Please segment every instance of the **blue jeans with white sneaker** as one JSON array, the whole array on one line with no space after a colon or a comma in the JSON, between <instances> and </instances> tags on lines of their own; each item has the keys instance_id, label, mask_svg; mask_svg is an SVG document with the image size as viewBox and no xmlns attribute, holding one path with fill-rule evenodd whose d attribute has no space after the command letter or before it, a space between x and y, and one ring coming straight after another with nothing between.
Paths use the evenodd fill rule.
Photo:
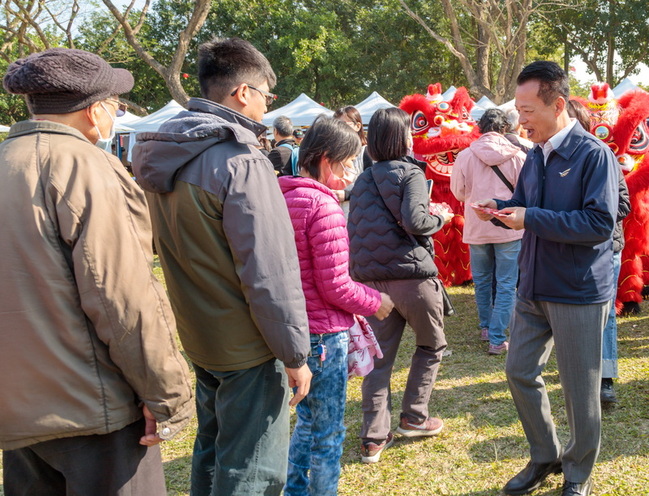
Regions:
<instances>
[{"instance_id":1,"label":"blue jeans with white sneaker","mask_svg":"<svg viewBox=\"0 0 649 496\"><path fill-rule=\"evenodd\" d=\"M489 345L496 346L501 345L506 339L505 330L509 325L515 302L516 285L518 277L518 269L517 260L521 245L520 239L512 242L484 244L469 244L471 269L475 288L475 295L479 319L481 328L489 328ZM492 282L495 268L496 290L495 300L492 296Z\"/></svg>"},{"instance_id":2,"label":"blue jeans with white sneaker","mask_svg":"<svg viewBox=\"0 0 649 496\"><path fill-rule=\"evenodd\" d=\"M285 496L336 496L340 471L340 462L346 430L344 420L347 380L347 360L349 341L349 331L332 333L319 335L311 334L311 354L308 358L308 365L313 375L309 393L296 407L297 422L291 438L289 449L287 482L283 492ZM326 359L321 362L317 346L321 341L326 347Z\"/></svg>"}]
</instances>

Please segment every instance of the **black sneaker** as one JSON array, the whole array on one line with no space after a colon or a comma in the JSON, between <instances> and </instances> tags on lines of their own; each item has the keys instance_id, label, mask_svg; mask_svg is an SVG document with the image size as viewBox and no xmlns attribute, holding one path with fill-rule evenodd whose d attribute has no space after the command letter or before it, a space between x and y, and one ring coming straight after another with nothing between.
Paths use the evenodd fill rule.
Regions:
<instances>
[{"instance_id":1,"label":"black sneaker","mask_svg":"<svg viewBox=\"0 0 649 496\"><path fill-rule=\"evenodd\" d=\"M608 404L612 404L617 403L617 398L613 386L613 378L603 378L601 382L600 400L603 405Z\"/></svg>"}]
</instances>

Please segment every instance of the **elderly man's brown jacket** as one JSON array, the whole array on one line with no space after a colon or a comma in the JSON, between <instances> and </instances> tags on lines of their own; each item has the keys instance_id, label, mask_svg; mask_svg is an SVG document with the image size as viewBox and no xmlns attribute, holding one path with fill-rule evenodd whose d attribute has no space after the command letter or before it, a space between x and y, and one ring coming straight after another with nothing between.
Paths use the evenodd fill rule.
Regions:
<instances>
[{"instance_id":1,"label":"elderly man's brown jacket","mask_svg":"<svg viewBox=\"0 0 649 496\"><path fill-rule=\"evenodd\" d=\"M193 412L188 368L175 343L175 322L165 292L152 273L151 231L144 195L116 158L97 148L74 128L47 121L26 121L13 126L6 141L0 144L0 355L0 449L14 449L56 438L111 433L141 418L143 402L156 417L161 438L170 438L187 423Z\"/></svg>"}]
</instances>

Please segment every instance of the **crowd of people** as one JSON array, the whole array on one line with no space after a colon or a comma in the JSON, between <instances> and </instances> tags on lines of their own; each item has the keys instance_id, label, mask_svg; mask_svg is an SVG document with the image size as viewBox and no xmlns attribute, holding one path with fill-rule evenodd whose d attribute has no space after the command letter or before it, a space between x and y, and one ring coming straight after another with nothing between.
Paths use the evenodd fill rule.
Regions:
<instances>
[{"instance_id":1,"label":"crowd of people","mask_svg":"<svg viewBox=\"0 0 649 496\"><path fill-rule=\"evenodd\" d=\"M454 216L444 205L432 209L424 169L411 156L410 116L399 108L377 110L366 129L353 106L316 120L297 144L289 119L279 117L273 125L276 148L262 150L262 117L273 100L276 76L266 57L245 40L216 38L199 47L198 72L201 94L156 132L139 136L133 154L134 182L115 157L101 149L114 132L115 117L125 109L118 97L133 88L132 75L85 51L52 48L11 63L2 83L8 92L25 96L32 118L14 125L0 148L0 249L7 259L0 269L0 384L6 396L0 407L0 438L5 496L44 494L166 495L158 443L176 435L196 413L198 424L191 466L191 495L336 495L343 447L350 328L365 315L382 352L362 383L361 462L376 463L393 442L391 375L406 323L414 330L415 344L395 432L406 437L435 436L444 429L444 420L430 415L429 402L447 344L444 333L444 288L438 277L431 237ZM516 107L530 143L516 134L505 112L489 109L479 122L481 137L458 156L452 178L452 192L467 205L464 239L470 246L481 340L489 341L488 354L507 354L506 378L530 447L530 462L503 487L506 495L530 494L552 473L564 472L563 496L589 495L600 442L603 329L609 320L614 289L614 227L625 214L623 182L611 150L569 118L568 76L556 63L540 61L526 66L517 78ZM557 438L542 373L554 345L572 438L564 448ZM163 268L168 296L152 274L152 238ZM197 378L194 396L187 364L175 344L176 331ZM296 406L296 425L289 433L290 406Z\"/></svg>"}]
</instances>

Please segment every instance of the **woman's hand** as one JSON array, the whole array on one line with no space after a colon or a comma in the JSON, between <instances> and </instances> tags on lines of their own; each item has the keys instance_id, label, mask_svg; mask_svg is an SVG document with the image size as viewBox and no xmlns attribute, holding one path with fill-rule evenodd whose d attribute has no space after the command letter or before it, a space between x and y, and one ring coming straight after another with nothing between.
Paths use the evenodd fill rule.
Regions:
<instances>
[{"instance_id":1,"label":"woman's hand","mask_svg":"<svg viewBox=\"0 0 649 496\"><path fill-rule=\"evenodd\" d=\"M449 210L446 210L441 213L441 215L444 220L444 225L448 224L451 221L455 214L453 213Z\"/></svg>"},{"instance_id":2,"label":"woman's hand","mask_svg":"<svg viewBox=\"0 0 649 496\"><path fill-rule=\"evenodd\" d=\"M381 305L377 311L374 315L378 320L382 320L386 318L391 312L394 307L394 304L389 295L384 293L380 293L381 297Z\"/></svg>"}]
</instances>

